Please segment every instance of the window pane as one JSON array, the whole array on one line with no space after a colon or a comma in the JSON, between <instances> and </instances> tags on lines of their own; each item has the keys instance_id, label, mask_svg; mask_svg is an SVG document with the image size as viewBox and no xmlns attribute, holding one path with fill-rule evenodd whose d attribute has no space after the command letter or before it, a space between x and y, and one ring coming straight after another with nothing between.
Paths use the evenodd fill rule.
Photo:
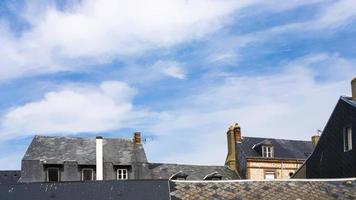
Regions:
<instances>
[{"instance_id":1,"label":"window pane","mask_svg":"<svg viewBox=\"0 0 356 200\"><path fill-rule=\"evenodd\" d=\"M266 172L265 175L265 179L270 180L276 179L275 178L275 173L273 172Z\"/></svg>"},{"instance_id":2,"label":"window pane","mask_svg":"<svg viewBox=\"0 0 356 200\"><path fill-rule=\"evenodd\" d=\"M349 127L347 131L348 137L348 150L351 150L352 148L352 129L350 128Z\"/></svg>"},{"instance_id":3,"label":"window pane","mask_svg":"<svg viewBox=\"0 0 356 200\"><path fill-rule=\"evenodd\" d=\"M93 180L93 170L91 169L83 169L82 172L82 180L85 181L89 181Z\"/></svg>"},{"instance_id":4,"label":"window pane","mask_svg":"<svg viewBox=\"0 0 356 200\"><path fill-rule=\"evenodd\" d=\"M58 182L59 180L59 169L55 168L49 168L47 172L48 172L48 181L51 182Z\"/></svg>"}]
</instances>

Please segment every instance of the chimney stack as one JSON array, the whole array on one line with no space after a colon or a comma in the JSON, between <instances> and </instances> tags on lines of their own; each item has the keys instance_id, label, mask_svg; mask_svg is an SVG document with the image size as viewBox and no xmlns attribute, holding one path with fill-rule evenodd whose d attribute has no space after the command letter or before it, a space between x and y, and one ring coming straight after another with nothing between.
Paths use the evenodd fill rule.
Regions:
<instances>
[{"instance_id":1,"label":"chimney stack","mask_svg":"<svg viewBox=\"0 0 356 200\"><path fill-rule=\"evenodd\" d=\"M320 136L318 135L313 135L311 138L312 144L314 148L315 148L319 140Z\"/></svg>"},{"instance_id":2,"label":"chimney stack","mask_svg":"<svg viewBox=\"0 0 356 200\"><path fill-rule=\"evenodd\" d=\"M141 133L140 132L136 132L135 131L133 140L134 144L141 144Z\"/></svg>"},{"instance_id":3,"label":"chimney stack","mask_svg":"<svg viewBox=\"0 0 356 200\"><path fill-rule=\"evenodd\" d=\"M96 139L96 180L103 180L103 137L101 136L97 136Z\"/></svg>"},{"instance_id":4,"label":"chimney stack","mask_svg":"<svg viewBox=\"0 0 356 200\"><path fill-rule=\"evenodd\" d=\"M351 82L352 96L352 100L356 101L356 77L354 77Z\"/></svg>"},{"instance_id":5,"label":"chimney stack","mask_svg":"<svg viewBox=\"0 0 356 200\"><path fill-rule=\"evenodd\" d=\"M240 143L241 141L241 130L239 125L237 124L239 123L235 123L235 124L230 126L227 132L228 153L225 163L229 168L233 170L238 171L237 158L237 150L236 152L237 147L237 143Z\"/></svg>"}]
</instances>

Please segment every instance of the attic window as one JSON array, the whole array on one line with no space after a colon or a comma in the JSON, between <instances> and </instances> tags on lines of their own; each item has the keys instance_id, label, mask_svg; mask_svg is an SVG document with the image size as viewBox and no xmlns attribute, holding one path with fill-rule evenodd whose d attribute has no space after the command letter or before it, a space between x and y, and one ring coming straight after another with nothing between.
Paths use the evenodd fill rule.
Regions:
<instances>
[{"instance_id":1,"label":"attic window","mask_svg":"<svg viewBox=\"0 0 356 200\"><path fill-rule=\"evenodd\" d=\"M274 157L273 156L273 147L271 146L262 146L262 156L268 158Z\"/></svg>"},{"instance_id":2,"label":"attic window","mask_svg":"<svg viewBox=\"0 0 356 200\"><path fill-rule=\"evenodd\" d=\"M50 182L59 182L59 168L51 168L53 167L47 169L47 181Z\"/></svg>"},{"instance_id":3,"label":"attic window","mask_svg":"<svg viewBox=\"0 0 356 200\"><path fill-rule=\"evenodd\" d=\"M92 181L94 176L93 175L93 169L89 168L83 168L82 171L82 181Z\"/></svg>"},{"instance_id":4,"label":"attic window","mask_svg":"<svg viewBox=\"0 0 356 200\"><path fill-rule=\"evenodd\" d=\"M170 180L186 180L188 175L184 173L181 171L178 172L172 175L171 176L169 179Z\"/></svg>"},{"instance_id":5,"label":"attic window","mask_svg":"<svg viewBox=\"0 0 356 200\"><path fill-rule=\"evenodd\" d=\"M118 169L117 170L117 180L127 180L128 178L128 170L124 168L120 168Z\"/></svg>"},{"instance_id":6,"label":"attic window","mask_svg":"<svg viewBox=\"0 0 356 200\"><path fill-rule=\"evenodd\" d=\"M346 152L352 150L352 131L351 127L346 127L344 130L343 136L344 142L344 152Z\"/></svg>"}]
</instances>

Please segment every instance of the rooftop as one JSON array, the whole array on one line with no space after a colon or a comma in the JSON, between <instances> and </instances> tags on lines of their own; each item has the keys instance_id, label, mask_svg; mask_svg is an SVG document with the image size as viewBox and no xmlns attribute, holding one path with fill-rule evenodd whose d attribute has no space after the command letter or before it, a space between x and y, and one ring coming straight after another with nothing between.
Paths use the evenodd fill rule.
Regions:
<instances>
[{"instance_id":1,"label":"rooftop","mask_svg":"<svg viewBox=\"0 0 356 200\"><path fill-rule=\"evenodd\" d=\"M26 153L23 158L23 160L42 160L48 164L61 164L65 161L76 161L80 164L96 164L96 147L95 138L60 137L50 136L35 136ZM147 162L147 160L142 144L134 144L130 139L104 138L103 141L104 162L111 162L114 164L129 165L135 162Z\"/></svg>"},{"instance_id":2,"label":"rooftop","mask_svg":"<svg viewBox=\"0 0 356 200\"><path fill-rule=\"evenodd\" d=\"M313 146L311 142L312 141L293 140L279 139L269 138L247 137L243 137L241 144L237 145L237 150L245 156L248 157L262 157L257 151L253 149L254 146L262 143L267 140L273 145L274 154L274 158L283 159L299 159L304 160L310 155L313 150Z\"/></svg>"}]
</instances>

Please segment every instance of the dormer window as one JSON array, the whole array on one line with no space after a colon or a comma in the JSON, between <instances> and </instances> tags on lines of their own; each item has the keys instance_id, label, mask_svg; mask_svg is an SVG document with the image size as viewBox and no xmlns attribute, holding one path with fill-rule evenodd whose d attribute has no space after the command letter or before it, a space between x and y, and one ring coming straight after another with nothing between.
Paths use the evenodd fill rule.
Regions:
<instances>
[{"instance_id":1,"label":"dormer window","mask_svg":"<svg viewBox=\"0 0 356 200\"><path fill-rule=\"evenodd\" d=\"M172 175L171 176L169 179L170 180L186 180L188 175L184 173L181 171L178 172Z\"/></svg>"},{"instance_id":2,"label":"dormer window","mask_svg":"<svg viewBox=\"0 0 356 200\"><path fill-rule=\"evenodd\" d=\"M125 168L120 168L118 169L117 170L117 180L127 180L128 178L128 170Z\"/></svg>"},{"instance_id":3,"label":"dormer window","mask_svg":"<svg viewBox=\"0 0 356 200\"><path fill-rule=\"evenodd\" d=\"M268 158L274 157L273 156L273 146L262 146L262 156Z\"/></svg>"}]
</instances>

